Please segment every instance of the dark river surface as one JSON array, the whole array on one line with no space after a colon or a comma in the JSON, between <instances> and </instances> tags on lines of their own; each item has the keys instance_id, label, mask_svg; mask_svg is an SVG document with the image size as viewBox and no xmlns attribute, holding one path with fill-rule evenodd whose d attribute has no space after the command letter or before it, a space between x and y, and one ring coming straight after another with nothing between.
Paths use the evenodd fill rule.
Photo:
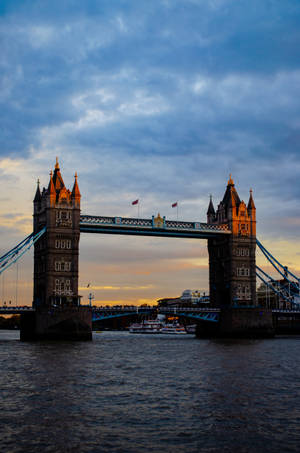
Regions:
<instances>
[{"instance_id":1,"label":"dark river surface","mask_svg":"<svg viewBox=\"0 0 300 453\"><path fill-rule=\"evenodd\" d=\"M50 342L24 343L19 341L19 332L0 331L1 382L0 435L0 453L29 453L142 452L232 452L244 453L275 452L300 452L300 337L283 337L270 340L198 340L191 335L175 336L130 334L126 332L111 332L95 333L93 342L84 343L66 342Z\"/></svg>"}]
</instances>

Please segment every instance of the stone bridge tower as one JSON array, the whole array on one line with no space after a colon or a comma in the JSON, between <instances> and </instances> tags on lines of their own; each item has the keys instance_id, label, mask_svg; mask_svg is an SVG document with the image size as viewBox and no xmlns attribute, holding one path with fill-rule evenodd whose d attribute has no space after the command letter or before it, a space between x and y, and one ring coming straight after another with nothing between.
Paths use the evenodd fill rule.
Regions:
<instances>
[{"instance_id":1,"label":"stone bridge tower","mask_svg":"<svg viewBox=\"0 0 300 453\"><path fill-rule=\"evenodd\" d=\"M210 296L212 305L217 307L234 306L256 306L256 261L255 257L256 245L256 212L251 189L248 205L246 206L245 202L240 200L233 181L230 175L225 193L223 199L219 204L216 212L211 198L207 213L207 222L210 224L227 224L233 234L220 238L208 239L209 264L210 288Z\"/></svg>"},{"instance_id":2,"label":"stone bridge tower","mask_svg":"<svg viewBox=\"0 0 300 453\"><path fill-rule=\"evenodd\" d=\"M34 251L34 289L33 302L34 312L22 314L21 318L20 335L21 340L92 340L92 313L90 307L80 305L80 297L78 293L78 269L80 226L80 201L81 197L76 174L72 191L66 189L60 170L57 158L54 171L50 173L48 188L41 191L38 183L34 201L33 225L35 234L46 226L46 231L35 244Z\"/></svg>"},{"instance_id":3,"label":"stone bridge tower","mask_svg":"<svg viewBox=\"0 0 300 453\"><path fill-rule=\"evenodd\" d=\"M50 172L49 186L41 192L38 184L34 200L34 233L38 232L42 227L46 226L46 232L35 245L34 254L34 297L33 302L36 307L52 306L56 307L80 305L80 297L78 293L78 267L80 226L80 201L81 197L76 174L72 192L66 188L60 170L57 158L54 173Z\"/></svg>"}]
</instances>

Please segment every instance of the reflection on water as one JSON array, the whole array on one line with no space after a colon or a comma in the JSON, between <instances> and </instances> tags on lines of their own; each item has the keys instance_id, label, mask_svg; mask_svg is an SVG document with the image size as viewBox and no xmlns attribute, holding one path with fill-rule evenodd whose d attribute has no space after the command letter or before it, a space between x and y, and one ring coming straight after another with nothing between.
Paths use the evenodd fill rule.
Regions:
<instances>
[{"instance_id":1,"label":"reflection on water","mask_svg":"<svg viewBox=\"0 0 300 453\"><path fill-rule=\"evenodd\" d=\"M54 342L20 343L18 332L0 331L1 382L0 451L12 453L109 452L131 453L142 452L277 452L298 452L300 448L300 377L299 358L300 338L294 337L269 340L213 341L196 339L191 336L155 336L132 335L122 332L105 332L95 335L92 343Z\"/></svg>"}]
</instances>

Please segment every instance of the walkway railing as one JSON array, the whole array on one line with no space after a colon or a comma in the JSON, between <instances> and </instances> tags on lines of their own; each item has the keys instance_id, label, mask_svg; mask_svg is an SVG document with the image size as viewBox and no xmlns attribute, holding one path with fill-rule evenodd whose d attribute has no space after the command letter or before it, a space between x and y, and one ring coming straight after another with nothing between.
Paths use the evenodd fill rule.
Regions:
<instances>
[{"instance_id":1,"label":"walkway railing","mask_svg":"<svg viewBox=\"0 0 300 453\"><path fill-rule=\"evenodd\" d=\"M191 222L167 220L161 217L158 222L153 215L152 219L127 218L117 217L81 215L80 217L80 231L85 232L106 233L104 232L124 234L139 234L143 233L151 235L152 234L164 236L171 236L177 233L180 236L189 235L192 237L209 237L216 234L231 234L227 224L220 225L216 225L199 222Z\"/></svg>"}]
</instances>

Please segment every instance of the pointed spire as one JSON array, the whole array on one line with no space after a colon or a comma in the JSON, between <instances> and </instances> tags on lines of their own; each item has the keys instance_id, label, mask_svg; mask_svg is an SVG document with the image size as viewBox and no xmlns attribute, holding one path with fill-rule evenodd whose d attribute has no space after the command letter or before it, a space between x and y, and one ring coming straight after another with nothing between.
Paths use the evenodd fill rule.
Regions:
<instances>
[{"instance_id":1,"label":"pointed spire","mask_svg":"<svg viewBox=\"0 0 300 453\"><path fill-rule=\"evenodd\" d=\"M229 186L234 186L234 182L232 178L232 174L230 172L228 183Z\"/></svg>"},{"instance_id":2,"label":"pointed spire","mask_svg":"<svg viewBox=\"0 0 300 453\"><path fill-rule=\"evenodd\" d=\"M233 191L231 189L228 202L227 207L230 208L237 207L237 205L235 195ZM240 203L239 204L240 206Z\"/></svg>"},{"instance_id":3,"label":"pointed spire","mask_svg":"<svg viewBox=\"0 0 300 453\"><path fill-rule=\"evenodd\" d=\"M251 188L250 191L250 195L248 205L247 207L248 211L254 210L256 209L253 198L252 194L253 192Z\"/></svg>"},{"instance_id":4,"label":"pointed spire","mask_svg":"<svg viewBox=\"0 0 300 453\"><path fill-rule=\"evenodd\" d=\"M207 212L207 215L212 214L210 215L215 215L215 211L212 199L212 195L210 195L210 200Z\"/></svg>"},{"instance_id":5,"label":"pointed spire","mask_svg":"<svg viewBox=\"0 0 300 453\"><path fill-rule=\"evenodd\" d=\"M34 202L40 202L41 200L40 184L39 178L37 181L37 187L34 199Z\"/></svg>"},{"instance_id":6,"label":"pointed spire","mask_svg":"<svg viewBox=\"0 0 300 453\"><path fill-rule=\"evenodd\" d=\"M56 191L54 185L53 178L53 174L51 169L50 174L50 179L48 187L48 194L49 192L50 196L54 196L54 194L56 198Z\"/></svg>"},{"instance_id":7,"label":"pointed spire","mask_svg":"<svg viewBox=\"0 0 300 453\"><path fill-rule=\"evenodd\" d=\"M57 169L58 171L59 169L58 157L56 155L56 159L55 170Z\"/></svg>"},{"instance_id":8,"label":"pointed spire","mask_svg":"<svg viewBox=\"0 0 300 453\"><path fill-rule=\"evenodd\" d=\"M234 207L238 208L241 202L237 192L235 188L234 182L232 178L232 176L230 173L229 177L228 184L222 201L226 214L227 219L229 216L229 212L228 210Z\"/></svg>"},{"instance_id":9,"label":"pointed spire","mask_svg":"<svg viewBox=\"0 0 300 453\"><path fill-rule=\"evenodd\" d=\"M75 172L75 174L74 178L75 178L73 187L72 192L72 198L78 199L79 198L80 200L81 195L80 193L78 184L77 179L78 175L77 177L77 172Z\"/></svg>"},{"instance_id":10,"label":"pointed spire","mask_svg":"<svg viewBox=\"0 0 300 453\"><path fill-rule=\"evenodd\" d=\"M60 169L58 161L58 157L56 157L56 161L55 168L53 176L53 182L56 190L60 190L64 187L65 187L63 179L60 172Z\"/></svg>"}]
</instances>

